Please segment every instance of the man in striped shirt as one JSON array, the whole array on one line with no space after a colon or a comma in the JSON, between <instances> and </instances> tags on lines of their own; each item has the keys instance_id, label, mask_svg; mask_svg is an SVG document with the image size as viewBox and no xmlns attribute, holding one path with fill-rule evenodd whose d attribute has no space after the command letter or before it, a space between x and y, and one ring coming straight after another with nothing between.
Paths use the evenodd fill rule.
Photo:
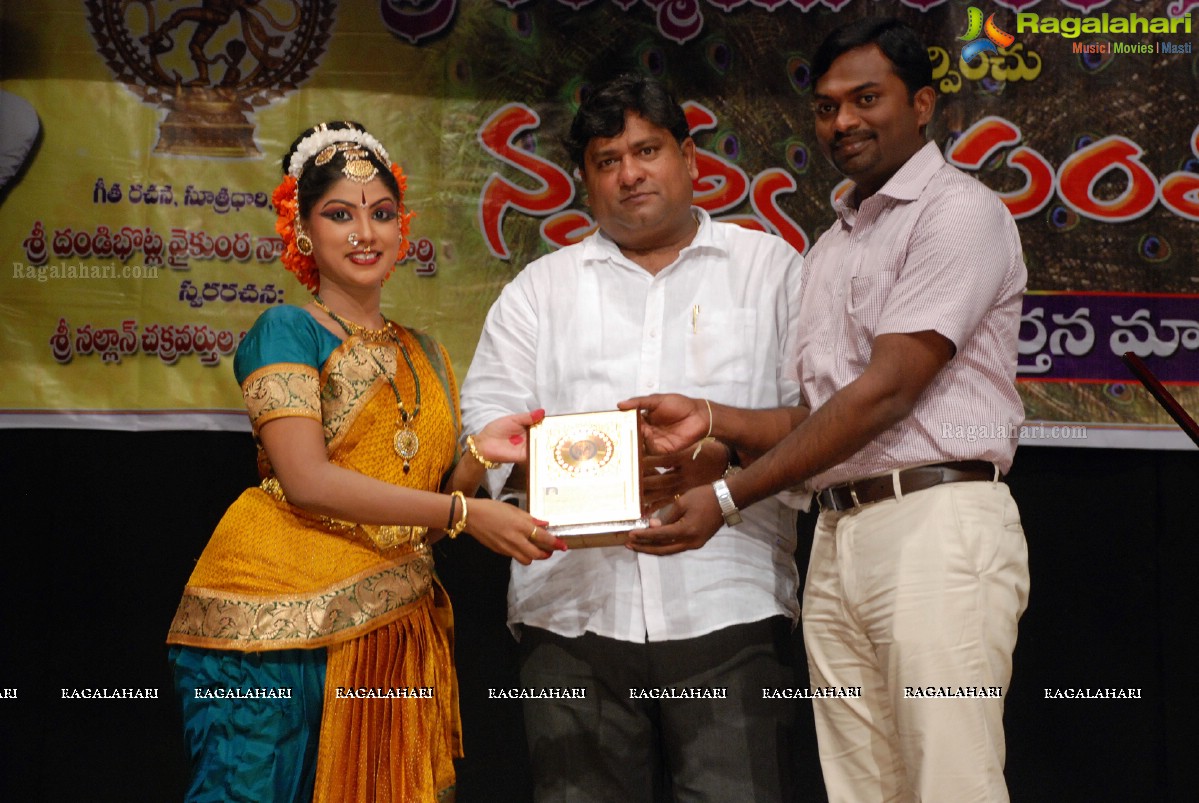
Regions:
<instances>
[{"instance_id":1,"label":"man in striped shirt","mask_svg":"<svg viewBox=\"0 0 1199 803\"><path fill-rule=\"evenodd\" d=\"M927 51L913 30L896 20L868 18L833 31L813 58L815 130L826 157L854 183L836 203L837 220L805 258L799 321L801 407L769 411L736 409L676 395L646 396L621 404L645 410L648 443L656 450L675 450L708 434L733 445L750 464L743 472L684 494L662 526L633 533L633 548L656 555L701 547L724 520L775 492L802 484L816 493L821 507L804 594L803 625L813 685L862 687L861 697L814 707L822 765L830 801L1006 801L1001 694L936 699L904 693L910 687L1008 687L1018 619L1027 605L1027 549L1016 506L1000 476L1010 468L1024 411L1014 384L1021 301L1027 277L1015 222L994 193L948 164L924 134L936 103Z\"/></svg>"}]
</instances>

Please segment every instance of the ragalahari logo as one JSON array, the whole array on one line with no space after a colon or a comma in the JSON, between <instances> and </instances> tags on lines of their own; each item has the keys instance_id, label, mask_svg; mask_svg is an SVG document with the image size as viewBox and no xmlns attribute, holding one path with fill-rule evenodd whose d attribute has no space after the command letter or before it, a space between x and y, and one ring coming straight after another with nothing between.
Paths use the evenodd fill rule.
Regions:
<instances>
[{"instance_id":1,"label":"ragalahari logo","mask_svg":"<svg viewBox=\"0 0 1199 803\"><path fill-rule=\"evenodd\" d=\"M998 53L997 46L1006 48L1012 45L1015 40L1014 36L998 28L994 21L994 13L987 17L984 24L983 17L983 12L979 9L972 6L968 8L968 31L958 40L968 42L961 50L962 61L968 64L983 52ZM985 33L985 38L978 38Z\"/></svg>"}]
</instances>

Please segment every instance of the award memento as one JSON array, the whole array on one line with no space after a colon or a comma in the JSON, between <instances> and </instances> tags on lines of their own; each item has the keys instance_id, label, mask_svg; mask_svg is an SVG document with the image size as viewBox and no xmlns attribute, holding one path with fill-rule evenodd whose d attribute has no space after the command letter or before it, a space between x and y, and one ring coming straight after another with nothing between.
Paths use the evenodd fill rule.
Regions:
<instances>
[{"instance_id":1,"label":"award memento","mask_svg":"<svg viewBox=\"0 0 1199 803\"><path fill-rule=\"evenodd\" d=\"M628 530L648 526L648 518L641 516L639 416L636 411L604 412L549 416L530 429L528 509L531 515L551 523L549 532L564 539L571 548L618 545L625 542Z\"/></svg>"}]
</instances>

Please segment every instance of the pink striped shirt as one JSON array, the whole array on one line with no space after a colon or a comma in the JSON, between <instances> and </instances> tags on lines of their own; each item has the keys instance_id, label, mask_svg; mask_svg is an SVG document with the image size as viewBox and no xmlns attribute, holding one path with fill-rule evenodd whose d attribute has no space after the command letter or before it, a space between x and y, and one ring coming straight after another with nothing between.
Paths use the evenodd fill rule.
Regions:
<instances>
[{"instance_id":1,"label":"pink striped shirt","mask_svg":"<svg viewBox=\"0 0 1199 803\"><path fill-rule=\"evenodd\" d=\"M1005 474L1011 466L1024 410L1014 384L1022 297L1027 277L1018 233L1011 215L992 191L946 162L932 141L912 156L889 181L855 210L849 206L850 191L836 204L837 220L820 238L804 262L800 313L799 370L804 401L814 410L863 372L870 359L875 336L935 330L955 344L956 354L934 379L909 415L846 461L810 479L813 490L910 466L956 460L980 459L995 462Z\"/></svg>"}]
</instances>

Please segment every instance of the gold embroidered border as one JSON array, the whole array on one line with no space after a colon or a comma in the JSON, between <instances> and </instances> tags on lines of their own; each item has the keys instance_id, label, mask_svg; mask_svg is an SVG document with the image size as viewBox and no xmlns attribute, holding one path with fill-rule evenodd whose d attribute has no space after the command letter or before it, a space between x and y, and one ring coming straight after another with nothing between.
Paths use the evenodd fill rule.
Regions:
<instances>
[{"instance_id":1,"label":"gold embroidered border","mask_svg":"<svg viewBox=\"0 0 1199 803\"><path fill-rule=\"evenodd\" d=\"M256 370L242 384L243 397L255 432L266 422L283 416L301 416L321 420L319 376L311 366L293 363L275 363Z\"/></svg>"},{"instance_id":2,"label":"gold embroidered border","mask_svg":"<svg viewBox=\"0 0 1199 803\"><path fill-rule=\"evenodd\" d=\"M395 349L386 345L372 345L358 338L349 338L331 356L321 374L319 403L324 415L324 432L326 445L332 451L338 446L369 399L386 386L386 376L396 376L397 354Z\"/></svg>"},{"instance_id":3,"label":"gold embroidered border","mask_svg":"<svg viewBox=\"0 0 1199 803\"><path fill-rule=\"evenodd\" d=\"M269 599L191 587L186 588L168 633L168 642L192 646L249 651L323 646L350 638L400 617L424 598L433 586L432 557L426 550L403 557L401 562L380 569L371 569L347 581L343 586L315 595L278 595Z\"/></svg>"}]
</instances>

